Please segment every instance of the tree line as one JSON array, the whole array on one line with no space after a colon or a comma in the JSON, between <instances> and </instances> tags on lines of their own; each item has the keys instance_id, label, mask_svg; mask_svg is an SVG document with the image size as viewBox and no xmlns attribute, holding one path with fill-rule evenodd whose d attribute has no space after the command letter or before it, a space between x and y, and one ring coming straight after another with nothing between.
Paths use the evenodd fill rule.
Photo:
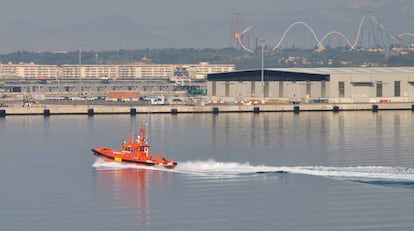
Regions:
<instances>
[{"instance_id":1,"label":"tree line","mask_svg":"<svg viewBox=\"0 0 414 231\"><path fill-rule=\"evenodd\" d=\"M259 48L254 54L240 49L229 48L215 49L206 48L202 49L187 48L185 49L171 49L146 49L126 50L122 49L114 51L85 51L81 52L81 64L127 64L141 62L161 64L193 64L201 62L206 62L218 64L222 63L227 64L235 64L237 70L250 69L261 67L261 49ZM342 48L328 49L321 51L316 51L313 49L300 49L293 48L273 51L264 48L264 66L270 68L303 67L348 67L371 66L412 66L414 63L414 52L399 53L381 52L376 52L361 50L349 50ZM0 54L0 62L4 64L9 62L16 63L22 62L27 63L33 62L37 64L59 65L68 64L79 64L79 51L63 52L59 53L47 52L40 52L18 51L13 53L5 54Z\"/></svg>"}]
</instances>

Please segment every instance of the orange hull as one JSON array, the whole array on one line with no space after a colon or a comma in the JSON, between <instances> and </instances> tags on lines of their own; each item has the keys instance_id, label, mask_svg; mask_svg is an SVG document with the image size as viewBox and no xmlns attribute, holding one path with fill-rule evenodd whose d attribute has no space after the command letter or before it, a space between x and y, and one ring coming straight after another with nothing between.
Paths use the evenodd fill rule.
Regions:
<instances>
[{"instance_id":1,"label":"orange hull","mask_svg":"<svg viewBox=\"0 0 414 231\"><path fill-rule=\"evenodd\" d=\"M155 157L155 159L150 151L150 146L147 141L146 136L146 125L143 123L140 130L140 135L132 137L128 141L124 141L121 146L121 150L113 150L110 148L102 147L98 147L92 148L93 155L104 157L104 158L118 162L132 163L134 164L146 166L161 166L169 169L173 169L178 164L172 159L167 158L158 153Z\"/></svg>"},{"instance_id":2,"label":"orange hull","mask_svg":"<svg viewBox=\"0 0 414 231\"><path fill-rule=\"evenodd\" d=\"M172 160L163 159L157 160L158 159L150 160L141 160L130 153L124 153L120 152L120 150L115 151L109 148L93 148L92 151L96 156L103 157L112 161L119 162L131 163L144 166L153 166L158 165L162 166L166 168L173 169L177 164L178 163Z\"/></svg>"}]
</instances>

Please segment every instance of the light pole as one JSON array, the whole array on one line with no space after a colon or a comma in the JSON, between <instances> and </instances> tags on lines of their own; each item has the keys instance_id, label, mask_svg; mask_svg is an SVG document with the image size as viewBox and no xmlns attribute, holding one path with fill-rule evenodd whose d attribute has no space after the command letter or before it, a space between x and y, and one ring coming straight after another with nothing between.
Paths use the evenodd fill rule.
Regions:
<instances>
[{"instance_id":1,"label":"light pole","mask_svg":"<svg viewBox=\"0 0 414 231\"><path fill-rule=\"evenodd\" d=\"M264 43L267 41L264 39L259 39L259 41L261 44L261 77L262 99L262 103L266 102L265 101L265 92L264 73ZM236 34L236 36L235 36L239 43L242 48L247 51L251 53L255 53L256 51L251 49L244 45L241 38L244 37L242 36L253 28L251 27L249 27L247 28L241 32Z\"/></svg>"},{"instance_id":2,"label":"light pole","mask_svg":"<svg viewBox=\"0 0 414 231\"><path fill-rule=\"evenodd\" d=\"M79 42L78 44L78 48L79 58L78 56L79 64L79 86L80 96L82 96L82 91L81 76L81 62L82 62L81 58L82 54L80 53L82 53L81 49L82 45L82 42Z\"/></svg>"},{"instance_id":3,"label":"light pole","mask_svg":"<svg viewBox=\"0 0 414 231\"><path fill-rule=\"evenodd\" d=\"M57 83L57 90L59 93L60 89L60 84L57 74L56 77L55 76Z\"/></svg>"},{"instance_id":4,"label":"light pole","mask_svg":"<svg viewBox=\"0 0 414 231\"><path fill-rule=\"evenodd\" d=\"M261 47L261 76L262 92L262 104L264 103L265 99L265 92L264 75L264 44L265 40L263 39L260 40L262 46Z\"/></svg>"}]
</instances>

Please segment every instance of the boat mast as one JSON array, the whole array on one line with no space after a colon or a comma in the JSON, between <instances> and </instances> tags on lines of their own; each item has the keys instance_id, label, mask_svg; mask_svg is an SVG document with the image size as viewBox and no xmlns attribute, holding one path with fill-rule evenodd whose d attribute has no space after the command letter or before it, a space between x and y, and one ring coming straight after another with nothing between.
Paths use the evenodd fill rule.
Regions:
<instances>
[{"instance_id":1,"label":"boat mast","mask_svg":"<svg viewBox=\"0 0 414 231\"><path fill-rule=\"evenodd\" d=\"M147 142L147 130L145 120L143 120L141 125L140 132L140 140L142 144L146 144Z\"/></svg>"},{"instance_id":2,"label":"boat mast","mask_svg":"<svg viewBox=\"0 0 414 231\"><path fill-rule=\"evenodd\" d=\"M150 116L150 104L151 106L150 102L152 101L147 102L149 103L148 111L147 118L147 125L146 123L147 129L146 130L147 134L145 135L149 136L149 130Z\"/></svg>"}]
</instances>

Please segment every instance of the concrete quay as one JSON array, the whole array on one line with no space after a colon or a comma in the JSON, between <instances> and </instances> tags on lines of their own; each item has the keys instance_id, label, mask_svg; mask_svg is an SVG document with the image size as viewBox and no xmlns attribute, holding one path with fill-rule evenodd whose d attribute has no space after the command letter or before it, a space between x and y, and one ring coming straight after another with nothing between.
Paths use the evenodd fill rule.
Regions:
<instances>
[{"instance_id":1,"label":"concrete quay","mask_svg":"<svg viewBox=\"0 0 414 231\"><path fill-rule=\"evenodd\" d=\"M376 112L384 110L409 110L414 112L414 101L407 103L394 103L374 104L370 103L358 104L303 104L296 105L290 104L249 105L174 105L157 105L137 106L101 105L37 105L30 107L21 107L17 106L11 107L0 107L0 117L23 115L40 115L44 116L59 115L86 115L90 116L97 115L120 114L128 114L133 115L151 113L177 114L184 113L211 113L215 114L224 113L244 113L248 112L252 113L271 112L292 112L296 114L301 112L324 111L328 112L355 111L369 111Z\"/></svg>"}]
</instances>

